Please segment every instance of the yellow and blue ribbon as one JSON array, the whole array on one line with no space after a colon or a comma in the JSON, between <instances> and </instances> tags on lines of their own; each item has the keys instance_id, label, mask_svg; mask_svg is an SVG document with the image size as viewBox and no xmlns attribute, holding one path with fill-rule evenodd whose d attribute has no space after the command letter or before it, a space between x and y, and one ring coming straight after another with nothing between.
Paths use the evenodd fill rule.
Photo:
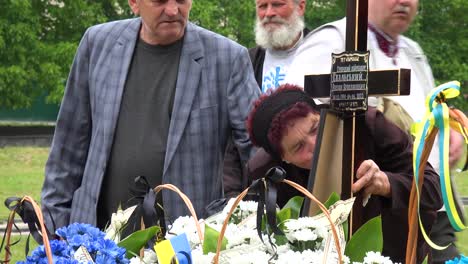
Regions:
<instances>
[{"instance_id":1,"label":"yellow and blue ribbon","mask_svg":"<svg viewBox=\"0 0 468 264\"><path fill-rule=\"evenodd\" d=\"M174 259L177 264L192 264L192 259L191 250L189 242L185 233L174 237L168 240L164 240L158 243L154 247L158 259L158 263L163 264L172 264Z\"/></svg>"},{"instance_id":2,"label":"yellow and blue ribbon","mask_svg":"<svg viewBox=\"0 0 468 264\"><path fill-rule=\"evenodd\" d=\"M449 143L450 127L462 133L468 143L467 133L468 128L464 128L457 122L451 122L449 114L449 108L446 103L446 99L453 98L460 94L460 83L457 81L452 81L441 85L432 90L426 98L426 113L422 121L413 128L416 136L415 142L413 148L413 166L415 182L418 182L419 178L418 173L426 138L436 126L439 130L440 136L439 136L440 172L440 183L443 200L450 223L455 230L460 231L466 228L461 219L456 208L450 180L449 159ZM424 230L419 213L420 195L417 183L416 185L419 224L422 233L427 243L432 247L436 249L442 250L449 246L439 246L432 242Z\"/></svg>"}]
</instances>

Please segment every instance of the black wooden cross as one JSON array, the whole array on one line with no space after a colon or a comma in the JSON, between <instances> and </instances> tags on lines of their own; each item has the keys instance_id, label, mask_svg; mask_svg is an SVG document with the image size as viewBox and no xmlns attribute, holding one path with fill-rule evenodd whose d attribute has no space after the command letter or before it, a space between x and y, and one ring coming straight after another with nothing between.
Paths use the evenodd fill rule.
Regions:
<instances>
[{"instance_id":1,"label":"black wooden cross","mask_svg":"<svg viewBox=\"0 0 468 264\"><path fill-rule=\"evenodd\" d=\"M341 199L347 199L354 196L350 188L355 180L355 174L357 167L363 160L363 144L365 144L362 133L365 123L365 118L363 114L367 109L367 96L409 95L410 89L410 70L406 69L373 71L368 71L368 58L361 54L367 52L368 0L347 0L346 31L346 50L341 56L335 57L333 61L343 58L350 58L346 63L332 66L332 74L309 75L305 76L304 85L305 90L312 98L329 98L335 117L327 119L343 121L341 125L330 126L326 128L327 122L323 113L309 182L308 190L317 190L317 180L322 179L321 183L328 185L330 181L330 171L334 165L321 153L328 152L330 158L340 155L341 169ZM349 220L349 235L351 236L354 230L363 224L361 211L362 207L362 198L358 195ZM335 152L327 149L333 144L343 148ZM341 127L342 135L337 135L335 127ZM334 139L342 136L342 146ZM348 62L360 58L356 65ZM330 144L322 142L324 138L329 138ZM312 208L310 204L306 204L304 208ZM322 199L326 192L323 191ZM358 87L356 91L352 89Z\"/></svg>"}]
</instances>

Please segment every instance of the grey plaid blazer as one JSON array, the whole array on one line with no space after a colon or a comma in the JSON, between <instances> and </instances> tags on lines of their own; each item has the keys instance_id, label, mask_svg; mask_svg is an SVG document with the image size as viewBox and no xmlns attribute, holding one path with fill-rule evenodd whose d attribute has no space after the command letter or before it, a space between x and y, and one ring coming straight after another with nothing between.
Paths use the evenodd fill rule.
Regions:
<instances>
[{"instance_id":1,"label":"grey plaid blazer","mask_svg":"<svg viewBox=\"0 0 468 264\"><path fill-rule=\"evenodd\" d=\"M140 17L102 24L88 28L81 41L70 72L56 125L55 133L45 171L46 176L42 191L42 204L48 226L52 226L49 211L57 228L75 222L96 224L96 209L102 182L112 145L124 86L141 24ZM233 134L234 141L241 151L242 158L245 162L253 151L245 126L245 119L254 100L260 95L246 49L233 41L188 22L183 43L164 167L163 182L176 185L191 199L199 217L204 217L204 207L213 200L222 197L222 166L224 151L228 138ZM168 191L163 191L164 208L172 218L188 213L181 199Z\"/></svg>"}]
</instances>

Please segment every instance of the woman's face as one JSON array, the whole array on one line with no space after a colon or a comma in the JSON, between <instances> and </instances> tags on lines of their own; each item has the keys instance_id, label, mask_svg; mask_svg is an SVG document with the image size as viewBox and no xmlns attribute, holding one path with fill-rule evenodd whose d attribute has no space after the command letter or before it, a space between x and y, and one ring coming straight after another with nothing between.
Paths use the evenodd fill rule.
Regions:
<instances>
[{"instance_id":1,"label":"woman's face","mask_svg":"<svg viewBox=\"0 0 468 264\"><path fill-rule=\"evenodd\" d=\"M309 113L306 117L295 119L288 124L286 128L286 132L281 140L281 146L283 150L283 154L282 159L299 167L306 169L310 169L312 164L313 153L315 146L319 122L319 114Z\"/></svg>"}]
</instances>

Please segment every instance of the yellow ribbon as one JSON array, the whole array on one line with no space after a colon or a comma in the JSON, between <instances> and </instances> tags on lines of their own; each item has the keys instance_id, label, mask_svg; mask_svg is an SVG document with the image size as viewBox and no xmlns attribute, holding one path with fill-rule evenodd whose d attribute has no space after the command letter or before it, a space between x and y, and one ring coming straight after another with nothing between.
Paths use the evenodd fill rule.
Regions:
<instances>
[{"instance_id":1,"label":"yellow ribbon","mask_svg":"<svg viewBox=\"0 0 468 264\"><path fill-rule=\"evenodd\" d=\"M426 98L426 113L422 121L413 127L413 131L416 137L413 148L413 168L415 180L417 183L419 178L418 171L422 152L424 148L426 138L434 127L438 127L440 135L439 145L440 159L440 181L443 200L451 225L455 230L460 231L466 228L461 219L456 208L451 185L449 166L449 143L450 127L461 133L468 144L468 128L463 126L458 120L450 119L449 108L446 103L446 99L453 98L459 95L460 91L460 83L457 81L452 81L441 85L433 89ZM435 249L442 250L450 245L440 246L431 241L431 240L425 231L421 221L419 210L420 200L420 192L416 183L419 225L424 238L431 247Z\"/></svg>"}]
</instances>

